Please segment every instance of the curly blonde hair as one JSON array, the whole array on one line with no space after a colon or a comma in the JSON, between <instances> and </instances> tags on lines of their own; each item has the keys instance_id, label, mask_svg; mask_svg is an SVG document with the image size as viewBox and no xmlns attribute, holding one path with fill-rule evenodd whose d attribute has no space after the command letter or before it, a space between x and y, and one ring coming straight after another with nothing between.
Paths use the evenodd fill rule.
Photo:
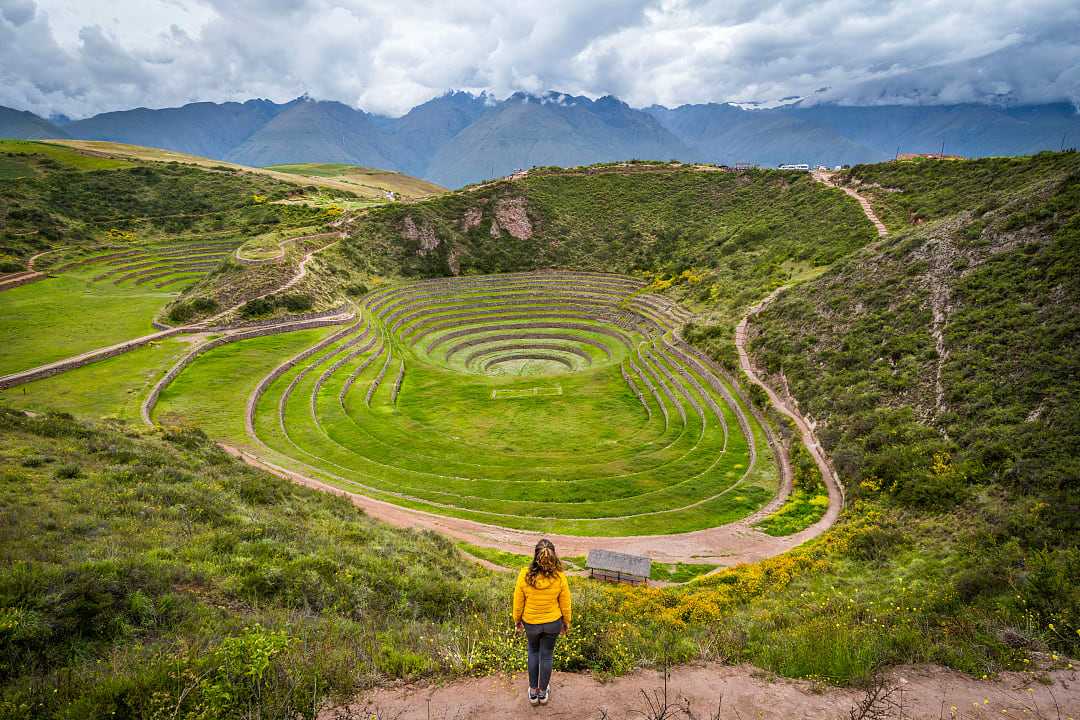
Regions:
<instances>
[{"instance_id":1,"label":"curly blonde hair","mask_svg":"<svg viewBox=\"0 0 1080 720\"><path fill-rule=\"evenodd\" d=\"M552 542L546 539L541 539L535 547L533 559L526 573L526 582L531 586L535 587L536 577L541 576L554 579L563 568Z\"/></svg>"}]
</instances>

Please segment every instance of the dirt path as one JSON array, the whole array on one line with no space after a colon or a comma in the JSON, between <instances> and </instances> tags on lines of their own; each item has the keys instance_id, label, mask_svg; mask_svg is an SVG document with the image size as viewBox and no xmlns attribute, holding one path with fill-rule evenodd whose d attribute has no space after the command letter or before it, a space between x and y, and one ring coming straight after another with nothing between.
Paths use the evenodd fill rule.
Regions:
<instances>
[{"instance_id":1,"label":"dirt path","mask_svg":"<svg viewBox=\"0 0 1080 720\"><path fill-rule=\"evenodd\" d=\"M875 227L879 236L884 237L888 235L888 231L885 225L877 216L868 200L863 196L850 188L836 184L833 180L831 174L823 171L813 171L813 177L820 182L828 186L840 189L858 202L867 218L870 220Z\"/></svg>"},{"instance_id":2,"label":"dirt path","mask_svg":"<svg viewBox=\"0 0 1080 720\"><path fill-rule=\"evenodd\" d=\"M305 254L299 263L297 273L288 281L282 285L255 297L236 304L199 323L203 326L210 326L216 321L238 310L248 302L265 298L292 288L306 277L307 271L307 264L314 255L336 245L341 240L338 240L314 249Z\"/></svg>"},{"instance_id":3,"label":"dirt path","mask_svg":"<svg viewBox=\"0 0 1080 720\"><path fill-rule=\"evenodd\" d=\"M760 378L753 366L746 348L748 321L772 302L787 286L776 289L752 308L737 326L735 342L740 366L751 382L763 389L774 407L793 422L798 430L803 444L811 454L823 477L829 494L829 507L821 522L828 526L833 524L841 511L845 500L842 486L811 426L802 415Z\"/></svg>"},{"instance_id":4,"label":"dirt path","mask_svg":"<svg viewBox=\"0 0 1080 720\"><path fill-rule=\"evenodd\" d=\"M349 707L354 717L403 720L464 720L498 718L542 718L546 720L651 718L642 691L662 697L663 678L654 671L639 671L603 684L587 674L555 673L551 682L552 697L548 706L531 708L524 697L528 681L522 674L460 680L443 686L408 686L376 690ZM1004 673L992 681L982 681L932 665L895 668L888 676L889 684L904 691L892 697L904 706L862 718L966 720L997 718L1063 720L1080 717L1080 677L1076 671L1058 670L1041 674L1050 684L1042 684L1033 673ZM768 678L768 674L751 666L708 665L673 668L668 681L668 702L682 708L687 700L694 718L715 718L718 709L722 720L848 719L850 710L866 697L863 691L815 686L808 682ZM346 708L333 708L320 713L319 720L332 720L345 714ZM681 709L672 709L667 720L686 720L689 716Z\"/></svg>"}]
</instances>

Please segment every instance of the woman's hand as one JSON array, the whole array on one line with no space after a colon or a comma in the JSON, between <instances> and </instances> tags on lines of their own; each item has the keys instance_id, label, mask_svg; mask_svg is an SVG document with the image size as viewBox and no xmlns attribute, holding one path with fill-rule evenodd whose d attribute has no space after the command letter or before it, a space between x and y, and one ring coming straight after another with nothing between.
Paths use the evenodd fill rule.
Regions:
<instances>
[{"instance_id":1,"label":"woman's hand","mask_svg":"<svg viewBox=\"0 0 1080 720\"><path fill-rule=\"evenodd\" d=\"M516 623L516 630L523 632L525 631L525 628L523 622L519 619Z\"/></svg>"},{"instance_id":2,"label":"woman's hand","mask_svg":"<svg viewBox=\"0 0 1080 720\"><path fill-rule=\"evenodd\" d=\"M567 635L569 631L570 627L568 624L564 623L563 624L560 634L563 635Z\"/></svg>"}]
</instances>

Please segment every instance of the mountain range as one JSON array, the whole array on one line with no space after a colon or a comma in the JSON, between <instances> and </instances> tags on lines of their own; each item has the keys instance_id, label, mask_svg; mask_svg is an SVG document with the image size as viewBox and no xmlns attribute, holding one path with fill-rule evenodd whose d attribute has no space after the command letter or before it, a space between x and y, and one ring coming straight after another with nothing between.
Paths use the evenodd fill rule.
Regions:
<instances>
[{"instance_id":1,"label":"mountain range","mask_svg":"<svg viewBox=\"0 0 1080 720\"><path fill-rule=\"evenodd\" d=\"M423 103L399 118L377 115L340 103L303 97L281 104L265 100L220 103L198 102L175 108L118 110L75 121L59 116L48 120L28 112L0 107L0 137L95 139L158 147L254 166L304 162L340 162L396 170L453 188L535 165L569 166L626 159L669 159L726 164L749 163L770 166L786 162L832 165L882 161L900 152L944 152L963 156L1016 155L1075 145L1080 138L1080 117L1072 104L994 105L989 104L856 106L797 102L761 110L732 102L635 108L610 95L595 99L552 91L539 95L520 92L498 101L492 95L453 91Z\"/></svg>"}]
</instances>

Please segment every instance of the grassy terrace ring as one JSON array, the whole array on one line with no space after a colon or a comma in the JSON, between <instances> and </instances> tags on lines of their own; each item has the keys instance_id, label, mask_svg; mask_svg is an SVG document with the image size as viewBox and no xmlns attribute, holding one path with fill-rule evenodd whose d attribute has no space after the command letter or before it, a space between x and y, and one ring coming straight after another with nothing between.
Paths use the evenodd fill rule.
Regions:
<instances>
[{"instance_id":1,"label":"grassy terrace ring","mask_svg":"<svg viewBox=\"0 0 1080 720\"><path fill-rule=\"evenodd\" d=\"M248 398L248 437L267 460L342 488L404 506L511 528L589 536L621 536L683 532L724 525L756 512L778 493L779 477L762 430L731 389L694 350L677 339L672 331L689 316L665 298L644 293L641 281L605 273L543 272L420 281L381 289L366 297L361 322L278 364Z\"/></svg>"}]
</instances>

